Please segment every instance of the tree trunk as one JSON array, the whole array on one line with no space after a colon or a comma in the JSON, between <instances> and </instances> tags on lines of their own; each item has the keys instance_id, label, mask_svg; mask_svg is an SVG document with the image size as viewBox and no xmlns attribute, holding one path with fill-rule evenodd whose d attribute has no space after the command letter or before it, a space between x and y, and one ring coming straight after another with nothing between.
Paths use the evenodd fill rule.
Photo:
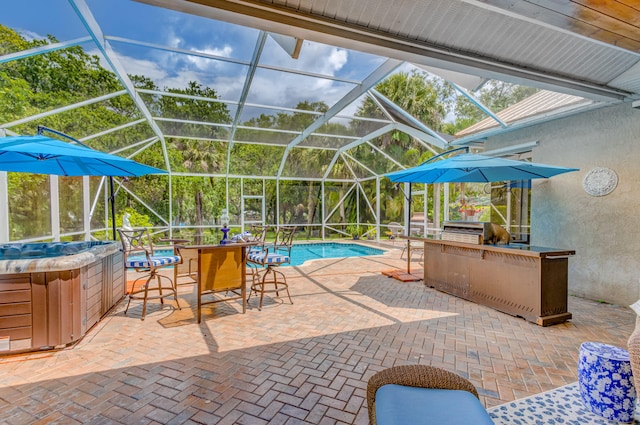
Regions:
<instances>
[{"instance_id":1,"label":"tree trunk","mask_svg":"<svg viewBox=\"0 0 640 425\"><path fill-rule=\"evenodd\" d=\"M307 212L308 210L307 217L307 239L309 239L311 235L312 229L312 225L314 220L315 214L315 209L316 205L314 193L314 183L309 181L308 197Z\"/></svg>"},{"instance_id":2,"label":"tree trunk","mask_svg":"<svg viewBox=\"0 0 640 425\"><path fill-rule=\"evenodd\" d=\"M345 221L345 211L344 202L343 198L345 193L345 187L344 182L340 187L338 194L338 199L340 203L339 213L340 215L340 223L344 225ZM343 228L342 230L344 231L344 226L342 226Z\"/></svg>"}]
</instances>

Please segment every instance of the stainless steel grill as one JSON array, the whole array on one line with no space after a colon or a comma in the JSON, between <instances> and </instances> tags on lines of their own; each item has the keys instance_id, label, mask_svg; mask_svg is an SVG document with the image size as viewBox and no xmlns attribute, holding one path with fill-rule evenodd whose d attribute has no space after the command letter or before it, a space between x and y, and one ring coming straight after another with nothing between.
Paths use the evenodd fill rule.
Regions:
<instances>
[{"instance_id":1,"label":"stainless steel grill","mask_svg":"<svg viewBox=\"0 0 640 425\"><path fill-rule=\"evenodd\" d=\"M459 221L455 221L451 222L444 222L441 240L445 240L469 243L474 244L483 244L488 234L488 227L489 223L481 222Z\"/></svg>"}]
</instances>

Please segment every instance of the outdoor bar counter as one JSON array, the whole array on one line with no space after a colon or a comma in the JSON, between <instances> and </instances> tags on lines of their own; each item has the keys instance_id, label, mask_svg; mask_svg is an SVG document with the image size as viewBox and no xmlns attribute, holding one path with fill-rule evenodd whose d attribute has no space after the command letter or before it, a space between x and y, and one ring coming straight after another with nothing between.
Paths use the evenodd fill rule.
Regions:
<instances>
[{"instance_id":1,"label":"outdoor bar counter","mask_svg":"<svg viewBox=\"0 0 640 425\"><path fill-rule=\"evenodd\" d=\"M184 261L195 260L197 268L195 272L197 287L197 321L201 323L202 305L233 300L241 300L242 312L246 312L246 283L247 249L257 244L253 242L231 242L226 244L210 245L179 245L180 251ZM217 293L224 293L231 296L226 296L221 299L212 299L208 301L203 301L203 296ZM174 276L176 280L181 276L188 273L180 273L180 269L176 268Z\"/></svg>"},{"instance_id":2,"label":"outdoor bar counter","mask_svg":"<svg viewBox=\"0 0 640 425\"><path fill-rule=\"evenodd\" d=\"M572 314L567 311L568 289L568 257L575 254L574 250L539 247L519 244L501 245L479 245L461 242L431 239L421 239L424 243L424 279L425 285L479 304L488 306L505 313L524 318L541 326L553 325L571 319Z\"/></svg>"}]
</instances>

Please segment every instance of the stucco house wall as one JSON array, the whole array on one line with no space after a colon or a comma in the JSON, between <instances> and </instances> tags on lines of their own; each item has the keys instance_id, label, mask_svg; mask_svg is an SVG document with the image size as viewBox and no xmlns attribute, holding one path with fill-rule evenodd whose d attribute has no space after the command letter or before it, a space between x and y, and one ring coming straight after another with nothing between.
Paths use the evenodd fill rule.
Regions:
<instances>
[{"instance_id":1,"label":"stucco house wall","mask_svg":"<svg viewBox=\"0 0 640 425\"><path fill-rule=\"evenodd\" d=\"M628 305L640 299L640 111L625 103L517 130L488 139L485 145L487 150L538 140L539 145L533 149L533 161L562 166L579 168L580 171L559 175L547 180L532 181L531 245L575 249L576 255L569 259L569 293L585 298L619 304ZM605 167L614 170L618 177L617 187L610 195L596 197L587 194L583 187L584 176L595 167Z\"/></svg>"}]
</instances>

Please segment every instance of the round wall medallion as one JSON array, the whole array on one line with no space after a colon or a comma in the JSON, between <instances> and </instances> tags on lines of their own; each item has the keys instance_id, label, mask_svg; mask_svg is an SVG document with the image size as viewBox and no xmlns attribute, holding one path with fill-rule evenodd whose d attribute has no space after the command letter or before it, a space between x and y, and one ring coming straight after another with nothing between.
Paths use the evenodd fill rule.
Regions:
<instances>
[{"instance_id":1,"label":"round wall medallion","mask_svg":"<svg viewBox=\"0 0 640 425\"><path fill-rule=\"evenodd\" d=\"M596 167L589 171L585 176L583 182L583 188L590 196L604 196L612 192L616 188L618 181L618 177L615 171L608 168L600 167Z\"/></svg>"}]
</instances>

